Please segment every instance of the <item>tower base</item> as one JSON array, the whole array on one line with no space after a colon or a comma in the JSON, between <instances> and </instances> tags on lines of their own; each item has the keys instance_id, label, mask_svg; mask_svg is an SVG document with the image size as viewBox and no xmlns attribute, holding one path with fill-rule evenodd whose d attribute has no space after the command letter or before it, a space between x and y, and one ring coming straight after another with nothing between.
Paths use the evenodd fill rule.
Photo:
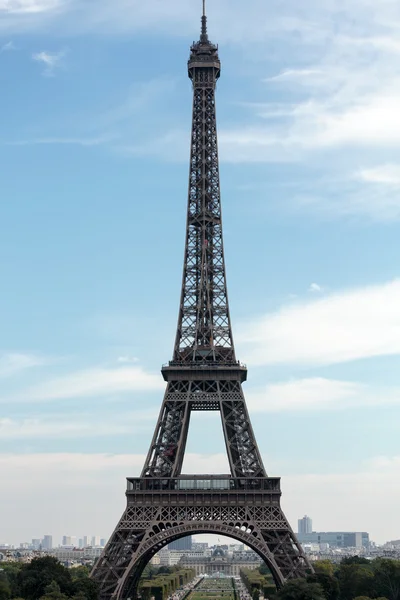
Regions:
<instances>
[{"instance_id":1,"label":"tower base","mask_svg":"<svg viewBox=\"0 0 400 600\"><path fill-rule=\"evenodd\" d=\"M280 478L233 478L229 475L188 475L175 478L128 478L127 497L127 507L91 575L100 584L100 600L136 599L139 580L144 568L154 554L169 543L186 535L206 533L223 535L236 539L253 549L268 566L279 589L287 579L303 577L312 569L280 506Z\"/></svg>"}]
</instances>

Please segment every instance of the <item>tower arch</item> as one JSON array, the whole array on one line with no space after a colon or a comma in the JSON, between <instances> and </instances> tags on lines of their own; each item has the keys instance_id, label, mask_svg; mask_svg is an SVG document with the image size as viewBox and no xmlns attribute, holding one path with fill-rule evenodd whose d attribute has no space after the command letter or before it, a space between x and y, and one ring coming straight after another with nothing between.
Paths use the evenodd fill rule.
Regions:
<instances>
[{"instance_id":1,"label":"tower arch","mask_svg":"<svg viewBox=\"0 0 400 600\"><path fill-rule=\"evenodd\" d=\"M270 570L278 590L284 583L284 579L278 566L271 552L265 548L263 544L259 542L249 529L245 530L245 525L225 525L222 530L218 525L198 523L187 528L177 524L169 526L153 536L149 537L148 541L144 545L144 551L138 556L133 556L124 574L115 591L114 600L122 600L125 598L136 598L139 581L142 573L147 564L156 553L170 543L187 535L213 534L226 536L241 542L251 548L267 565ZM184 533L181 529L185 529Z\"/></svg>"}]
</instances>

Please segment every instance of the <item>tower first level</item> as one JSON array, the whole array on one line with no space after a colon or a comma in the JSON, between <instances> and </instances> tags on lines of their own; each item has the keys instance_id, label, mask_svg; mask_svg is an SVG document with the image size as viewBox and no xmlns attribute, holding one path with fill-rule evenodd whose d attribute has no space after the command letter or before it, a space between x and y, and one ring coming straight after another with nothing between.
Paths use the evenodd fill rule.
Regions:
<instances>
[{"instance_id":1,"label":"tower first level","mask_svg":"<svg viewBox=\"0 0 400 600\"><path fill-rule=\"evenodd\" d=\"M263 477L257 478L234 478L228 475L181 475L175 478L127 478L127 507L95 569L95 577L101 586L101 598L135 598L140 575L148 562L157 552L169 543L184 536L205 533L218 534L236 539L251 548L268 566L278 587L288 578L305 576L309 567L295 536L280 507L280 479Z\"/></svg>"}]
</instances>

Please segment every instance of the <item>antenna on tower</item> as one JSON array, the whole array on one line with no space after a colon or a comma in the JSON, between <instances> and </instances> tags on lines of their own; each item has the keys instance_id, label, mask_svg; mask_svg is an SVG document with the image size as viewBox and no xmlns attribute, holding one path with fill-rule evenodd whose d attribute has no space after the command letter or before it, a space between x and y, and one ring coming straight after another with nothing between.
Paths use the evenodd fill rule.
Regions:
<instances>
[{"instance_id":1,"label":"antenna on tower","mask_svg":"<svg viewBox=\"0 0 400 600\"><path fill-rule=\"evenodd\" d=\"M200 41L205 43L208 42L207 26L206 5L206 0L203 0L203 5L202 24Z\"/></svg>"}]
</instances>

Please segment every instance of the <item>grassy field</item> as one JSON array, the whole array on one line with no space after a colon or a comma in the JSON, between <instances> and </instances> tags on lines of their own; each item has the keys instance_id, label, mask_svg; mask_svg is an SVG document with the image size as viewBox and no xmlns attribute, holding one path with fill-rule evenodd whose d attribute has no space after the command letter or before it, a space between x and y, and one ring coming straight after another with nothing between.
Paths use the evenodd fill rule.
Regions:
<instances>
[{"instance_id":1,"label":"grassy field","mask_svg":"<svg viewBox=\"0 0 400 600\"><path fill-rule=\"evenodd\" d=\"M199 586L190 594L188 600L235 600L234 591L231 580L230 578L220 579L206 578L208 579L203 579Z\"/></svg>"}]
</instances>

